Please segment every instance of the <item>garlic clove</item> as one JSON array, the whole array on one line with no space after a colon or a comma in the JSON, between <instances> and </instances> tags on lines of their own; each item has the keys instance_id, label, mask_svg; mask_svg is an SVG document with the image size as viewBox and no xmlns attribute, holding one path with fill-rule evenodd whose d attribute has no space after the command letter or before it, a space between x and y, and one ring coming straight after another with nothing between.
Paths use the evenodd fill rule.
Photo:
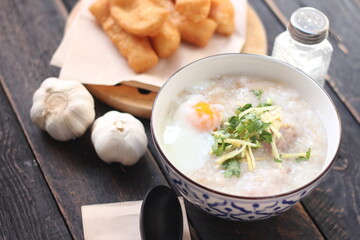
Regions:
<instances>
[{"instance_id":1,"label":"garlic clove","mask_svg":"<svg viewBox=\"0 0 360 240\"><path fill-rule=\"evenodd\" d=\"M135 164L145 153L147 149L147 144L148 142L144 127L140 121L128 113L122 113L115 111L111 111L94 121L91 138L95 149L99 157L104 161L108 163L115 162L119 162L127 166Z\"/></svg>"},{"instance_id":2,"label":"garlic clove","mask_svg":"<svg viewBox=\"0 0 360 240\"><path fill-rule=\"evenodd\" d=\"M32 107L30 111L32 121L41 129L46 131L55 139L62 141L66 141L83 135L86 130L93 122L95 118L94 100L91 95L81 83L75 81L65 80L60 80L56 78L49 78L45 80L34 94Z\"/></svg>"},{"instance_id":3,"label":"garlic clove","mask_svg":"<svg viewBox=\"0 0 360 240\"><path fill-rule=\"evenodd\" d=\"M57 140L62 141L66 141L76 137L69 128L69 125L67 120L67 116L58 114L57 115L53 114L47 116L45 125L45 129L49 134L52 137Z\"/></svg>"},{"instance_id":4,"label":"garlic clove","mask_svg":"<svg viewBox=\"0 0 360 240\"><path fill-rule=\"evenodd\" d=\"M31 116L32 122L34 122L40 129L45 130L45 124L46 116L44 113L43 109L43 105L42 101L35 101L31 109Z\"/></svg>"},{"instance_id":5,"label":"garlic clove","mask_svg":"<svg viewBox=\"0 0 360 240\"><path fill-rule=\"evenodd\" d=\"M96 145L96 153L97 151L99 157L104 161L109 163L114 162L118 162L117 160L122 153L123 155L132 154L127 151L125 152L122 150L128 148L123 146L127 145L122 136L117 133L117 131L108 131L101 134L100 134L98 139L94 140L94 145Z\"/></svg>"}]
</instances>

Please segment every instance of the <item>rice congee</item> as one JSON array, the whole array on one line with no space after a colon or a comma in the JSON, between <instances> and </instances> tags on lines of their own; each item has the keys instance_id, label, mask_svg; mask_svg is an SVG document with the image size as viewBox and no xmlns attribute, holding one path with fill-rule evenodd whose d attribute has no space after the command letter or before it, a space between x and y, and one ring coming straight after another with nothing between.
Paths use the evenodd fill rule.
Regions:
<instances>
[{"instance_id":1,"label":"rice congee","mask_svg":"<svg viewBox=\"0 0 360 240\"><path fill-rule=\"evenodd\" d=\"M326 133L320 118L308 103L292 88L280 82L235 75L228 75L200 82L182 92L171 101L168 117L164 123L164 133L161 140L164 152L173 165L195 182L218 191L235 195L246 196L265 196L283 193L296 188L308 182L316 176L321 170L326 157L327 146Z\"/></svg>"}]
</instances>

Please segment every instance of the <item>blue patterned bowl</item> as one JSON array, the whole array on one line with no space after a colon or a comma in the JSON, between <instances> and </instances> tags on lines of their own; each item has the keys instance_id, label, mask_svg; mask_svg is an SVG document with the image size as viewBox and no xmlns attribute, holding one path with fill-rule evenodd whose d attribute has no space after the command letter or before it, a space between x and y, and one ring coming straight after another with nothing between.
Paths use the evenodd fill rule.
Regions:
<instances>
[{"instance_id":1,"label":"blue patterned bowl","mask_svg":"<svg viewBox=\"0 0 360 240\"><path fill-rule=\"evenodd\" d=\"M260 220L275 216L289 209L318 185L330 168L334 161L339 147L341 134L341 124L335 106L325 91L308 76L290 65L266 56L243 54L223 54L201 59L184 67L171 76L160 90L154 103L151 119L151 127L152 135L162 163L166 172L176 187L186 199L206 212L221 218L240 221ZM233 73L274 79L287 84L298 90L302 95L314 108L319 114L325 126L328 143L328 151L324 166L319 174L310 181L302 186L285 193L269 196L249 197L233 195L217 191L204 186L190 179L174 166L162 149L161 142L164 126L164 118L168 117L169 100L176 96L183 90L194 83L194 79L200 80Z\"/></svg>"}]
</instances>

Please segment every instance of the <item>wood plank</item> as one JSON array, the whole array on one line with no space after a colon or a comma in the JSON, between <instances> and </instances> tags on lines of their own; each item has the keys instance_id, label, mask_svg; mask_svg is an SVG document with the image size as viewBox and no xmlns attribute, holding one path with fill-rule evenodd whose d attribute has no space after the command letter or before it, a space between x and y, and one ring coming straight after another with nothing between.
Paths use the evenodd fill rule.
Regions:
<instances>
[{"instance_id":1,"label":"wood plank","mask_svg":"<svg viewBox=\"0 0 360 240\"><path fill-rule=\"evenodd\" d=\"M75 5L78 1L79 0L61 0L61 2L62 2L64 6L67 10L68 12L72 11L70 10L73 9Z\"/></svg>"},{"instance_id":2,"label":"wood plank","mask_svg":"<svg viewBox=\"0 0 360 240\"><path fill-rule=\"evenodd\" d=\"M269 9L265 4L263 1L249 0L248 1L248 2L255 10L261 19L264 25L267 37L268 55L271 54L275 37L280 33L284 31L283 25L279 24L279 23L278 19L273 15Z\"/></svg>"},{"instance_id":3,"label":"wood plank","mask_svg":"<svg viewBox=\"0 0 360 240\"><path fill-rule=\"evenodd\" d=\"M62 29L60 25L65 23L59 12L60 7L49 1L43 2L39 1L28 3L7 0L0 2L0 9L6 9L10 16L0 10L0 19L5 19L1 26L4 34L0 36L0 47L10 50L0 52L0 61L6 64L0 66L0 72L4 78L3 82L6 86L6 90L9 95L18 116L35 152L36 157L53 192L60 206L74 238L79 239L83 236L80 217L80 206L86 204L141 199L146 191L153 185L165 182L154 165L153 160L149 154L138 163L135 167L122 169L120 165L108 165L103 163L95 156L95 152L91 146L89 132L77 140L65 143L60 143L53 140L46 134L35 128L29 120L28 113L31 105L30 101L32 94L39 85L42 79L52 74L56 76L56 70L48 67L48 60L59 42L61 37L61 31L56 31L51 29ZM253 236L255 231L261 232L271 239L280 236L286 238L291 236L281 232L275 228L281 228L284 223L273 220L277 224L269 223L263 223L274 226L270 228L264 227L245 229L243 236ZM217 236L216 232L219 228L226 229L228 222L222 222L218 229L209 229L207 222L201 222L203 216L190 209L192 220L198 229L202 229L203 236ZM298 233L304 232L316 237L320 234L312 227L302 228ZM95 107L99 116L110 108L98 103ZM274 17L268 14L265 18L274 22ZM298 227L291 223L286 223L292 228ZM16 26L15 32L7 25ZM303 216L295 208L297 216ZM148 121L143 121L148 129ZM19 10L27 16L18 14ZM207 238L203 239L217 239L212 237ZM290 217L286 213L283 217ZM258 7L263 7L260 2ZM218 218L213 223L218 223ZM205 218L211 217L205 214ZM267 12L266 8L261 11ZM10 73L7 69L12 69ZM252 225L257 223L248 223Z\"/></svg>"},{"instance_id":4,"label":"wood plank","mask_svg":"<svg viewBox=\"0 0 360 240\"><path fill-rule=\"evenodd\" d=\"M334 48L332 59L329 70L329 75L327 78L328 83L332 86L336 93L360 124L360 100L359 96L360 82L358 79L360 49L357 47L360 36L360 28L356 27L360 22L360 17L358 13L360 10L360 5L358 1L351 0L339 1L328 1L324 0L314 1L308 0L296 1L274 0L265 0L270 7L275 6L279 11L274 10L274 14L278 16L280 20L284 23L297 8L307 6L314 7L323 12L329 18L330 24L330 33L329 40L332 44Z\"/></svg>"},{"instance_id":5,"label":"wood plank","mask_svg":"<svg viewBox=\"0 0 360 240\"><path fill-rule=\"evenodd\" d=\"M357 226L360 226L360 196L359 191L360 173L360 153L358 147L360 144L358 136L360 134L358 113L359 109L353 103L358 101L360 83L357 78L357 73L359 48L355 48L357 40L359 36L359 28L350 28L354 25L353 21L358 23L360 19L357 14L360 4L356 1L296 1L274 0L266 0L269 7L273 2L280 12L273 9L274 15L278 17L278 20L285 23L293 11L300 7L307 6L315 7L322 11L329 17L331 28L330 40L334 47L334 54L330 68L328 81L330 85L326 84L325 88L335 102L340 114L342 118L343 134L339 155L334 166L322 184L321 184L310 194L304 199L303 204L307 211L311 216L326 238L331 239L360 239L360 232ZM269 53L271 53L274 39L276 35L284 31L284 27L280 28L277 33L272 26L275 24L264 19L265 27L271 28L274 36L268 36L268 42L270 49Z\"/></svg>"},{"instance_id":6,"label":"wood plank","mask_svg":"<svg viewBox=\"0 0 360 240\"><path fill-rule=\"evenodd\" d=\"M71 236L67 228L55 201L44 179L40 169L28 145L9 103L6 98L2 88L0 86L0 143L0 190L0 239L24 239L24 235L28 239L71 239Z\"/></svg>"},{"instance_id":7,"label":"wood plank","mask_svg":"<svg viewBox=\"0 0 360 240\"><path fill-rule=\"evenodd\" d=\"M358 211L359 212L358 201L359 197L358 192L358 174L359 170L358 165L359 151L349 146L358 146L355 136L359 136L347 130L345 136L351 136L349 140L345 140L346 144L343 143L340 151L340 155L333 169L330 173L325 182L306 198L304 202L307 209L315 219L327 238L346 239L357 239L359 235L359 230L355 227L359 225ZM284 30L283 26L279 25L277 21L259 1L249 1L253 6L261 17L267 29L268 36L269 54L271 50L275 36ZM216 228L217 224L212 225L210 220L208 228L196 223L202 222L202 212L198 213L194 213L195 209L188 212L191 220L201 233L201 236L211 237L219 231L221 232L221 228ZM351 116L346 112L346 108L338 99L336 94L332 93L332 98L337 101L338 108L342 111L341 115L347 119L344 126L352 126L348 129L358 129L358 125L351 120ZM335 53L341 50L344 54L348 54L346 45L342 46L342 42L338 40L343 38L333 33L330 40L335 42L338 49ZM332 61L343 63L350 69L354 67L351 62L338 60L341 56ZM297 4L297 2L281 1L277 1L286 6ZM340 91L334 83L330 80L331 85L337 90L336 93L341 97ZM323 3L317 7L323 11L325 11L319 7L327 4ZM330 86L326 86L327 91L331 92ZM292 9L294 10L303 5L300 4ZM259 229L266 229L258 226L255 231ZM349 104L342 98L348 108ZM338 71L330 69L330 73ZM340 64L337 68L345 67ZM329 7L331 11L336 8ZM217 229L214 231L209 231L209 229ZM352 79L354 74L349 74ZM289 17L292 11L288 11ZM339 179L345 179L345 183ZM311 4L318 4L312 1ZM358 89L354 87L354 92ZM299 235L303 230L299 230ZM347 74L341 74L343 77ZM342 190L333 190L339 188ZM345 5L349 5L348 1ZM209 217L205 214L205 218ZM337 197L340 193L340 198ZM347 190L345 186L350 189Z\"/></svg>"},{"instance_id":8,"label":"wood plank","mask_svg":"<svg viewBox=\"0 0 360 240\"><path fill-rule=\"evenodd\" d=\"M297 204L287 212L275 217L265 220L253 222L241 222L229 221L213 217L188 203L187 205L188 213L191 222L196 228L198 234L204 238L201 239L210 239L233 240L235 235L238 237L234 239L274 239L278 240L281 239L289 239L306 240L310 239L314 240L323 238L304 210L301 204ZM205 222L208 224L197 224L201 222Z\"/></svg>"},{"instance_id":9,"label":"wood plank","mask_svg":"<svg viewBox=\"0 0 360 240\"><path fill-rule=\"evenodd\" d=\"M74 239L83 239L80 209L81 205L142 199L147 191L153 186L166 183L155 162L148 152L135 167L122 168L119 164L105 164L97 157L90 139L90 130L79 139L63 143L53 140L48 134L41 131L32 124L29 114L32 102L32 95L39 86L43 79L52 76L57 76L58 70L49 66L49 60L61 40L66 14L63 5L58 5L58 1L33 1L8 0L0 2L0 27L2 31L0 38L0 71L2 79L2 83L34 153L35 157L56 200ZM96 105L97 117L111 109L100 103Z\"/></svg>"},{"instance_id":10,"label":"wood plank","mask_svg":"<svg viewBox=\"0 0 360 240\"><path fill-rule=\"evenodd\" d=\"M326 238L331 239L360 239L360 231L359 229L360 223L360 152L359 148L360 144L360 130L359 125L352 116L341 101L336 97L336 93L329 88L325 89L329 92L336 105L342 120L343 131L339 153L336 162L322 183L307 197L303 201L305 207L308 212L313 218L316 224L322 231Z\"/></svg>"}]
</instances>

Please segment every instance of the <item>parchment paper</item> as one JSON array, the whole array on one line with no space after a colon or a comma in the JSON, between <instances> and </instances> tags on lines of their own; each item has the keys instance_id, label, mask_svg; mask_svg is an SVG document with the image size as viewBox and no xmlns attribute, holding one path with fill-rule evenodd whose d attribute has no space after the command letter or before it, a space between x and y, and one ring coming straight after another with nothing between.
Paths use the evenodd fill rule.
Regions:
<instances>
[{"instance_id":1,"label":"parchment paper","mask_svg":"<svg viewBox=\"0 0 360 240\"><path fill-rule=\"evenodd\" d=\"M142 201L133 201L129 202L113 203L105 204L87 205L81 207L82 214L83 228L84 236L85 240L141 240L139 223L140 219L140 212ZM183 240L191 240L183 198L179 197L180 204L182 209L184 227Z\"/></svg>"},{"instance_id":2,"label":"parchment paper","mask_svg":"<svg viewBox=\"0 0 360 240\"><path fill-rule=\"evenodd\" d=\"M204 57L216 54L225 53L240 52L245 40L247 0L231 0L235 8L236 30L234 34L229 37L214 35L207 46L202 48L185 43L181 43L181 45L174 55L168 58L159 60L158 65L145 73L137 74L128 66L126 60L118 51L97 23L92 15L88 10L89 6L96 0L82 0L78 10L72 16L71 22L67 27L62 41L51 60L51 65L61 67L59 78L76 80L86 84L114 85L121 82L126 81L128 85L133 85L145 88L151 90L155 90L160 88L169 76L182 67L191 62Z\"/></svg>"}]
</instances>

